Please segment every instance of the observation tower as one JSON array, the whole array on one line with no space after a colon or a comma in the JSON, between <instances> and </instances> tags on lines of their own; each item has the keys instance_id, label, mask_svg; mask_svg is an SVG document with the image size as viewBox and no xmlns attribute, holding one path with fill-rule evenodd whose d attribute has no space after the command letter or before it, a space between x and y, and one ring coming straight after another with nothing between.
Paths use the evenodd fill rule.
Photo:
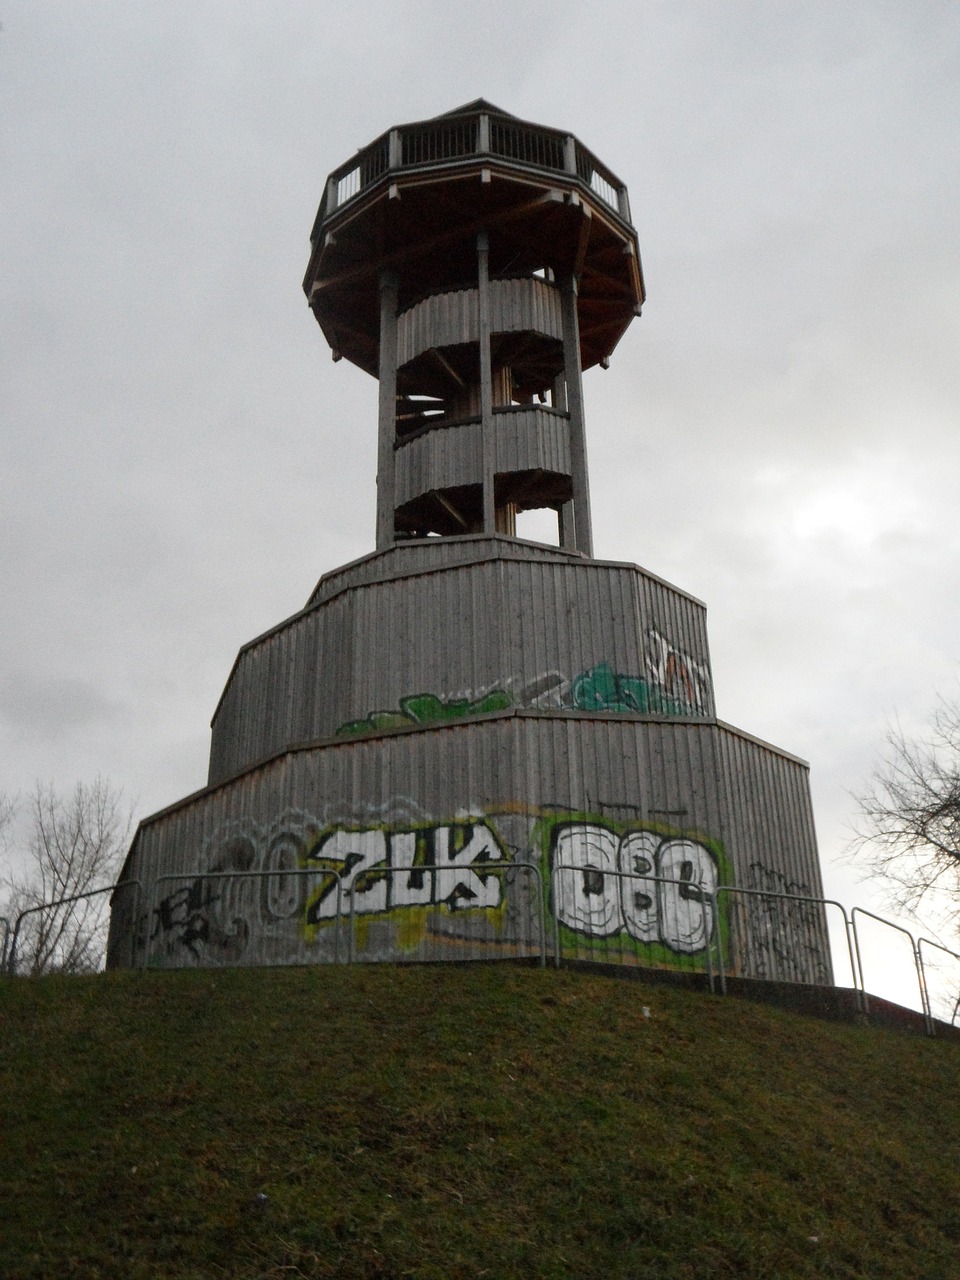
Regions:
<instances>
[{"instance_id":1,"label":"observation tower","mask_svg":"<svg viewBox=\"0 0 960 1280\"><path fill-rule=\"evenodd\" d=\"M636 233L631 225L626 188L572 136L520 122L481 101L430 122L388 132L330 177L311 240L314 247L303 288L332 350L379 378L377 548L406 537L514 534L516 512L549 506L558 510L560 546L592 555L581 370L606 362L644 298Z\"/></svg>"},{"instance_id":2,"label":"observation tower","mask_svg":"<svg viewBox=\"0 0 960 1280\"><path fill-rule=\"evenodd\" d=\"M716 719L703 603L642 569L593 557L582 374L610 357L646 294L625 185L572 134L525 122L481 99L434 119L391 128L328 177L314 225L304 291L335 359L347 359L378 379L376 550L322 577L302 610L241 648L213 717L207 787L140 824L112 907L111 964L267 964L572 956L650 967L710 969L718 963L744 976L831 981L824 912L810 903L772 922L770 893L822 897L805 763ZM544 507L557 513L556 545L517 538L517 514Z\"/></svg>"}]
</instances>

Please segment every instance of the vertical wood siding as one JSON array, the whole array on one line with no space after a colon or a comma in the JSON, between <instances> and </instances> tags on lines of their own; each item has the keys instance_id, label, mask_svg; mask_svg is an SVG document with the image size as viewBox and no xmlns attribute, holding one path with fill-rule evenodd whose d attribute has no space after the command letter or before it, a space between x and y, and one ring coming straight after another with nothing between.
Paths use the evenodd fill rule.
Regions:
<instances>
[{"instance_id":1,"label":"vertical wood siding","mask_svg":"<svg viewBox=\"0 0 960 1280\"><path fill-rule=\"evenodd\" d=\"M377 560L368 562L369 580L364 586L361 575L348 575L340 592L324 590L315 605L242 650L214 718L209 782L216 783L291 745L332 736L344 725L380 713L401 712L401 699L428 693L446 702L479 699L497 689L517 707L573 705L574 681L604 664L613 675L633 679L651 676L651 652L666 643L703 673L701 714L715 715L703 605L633 566L591 561L568 555L531 555L523 544L498 539L481 542L473 564L438 564L432 572L416 571L423 562L415 551L410 572L383 578L376 573ZM592 701L585 709L605 709Z\"/></svg>"},{"instance_id":2,"label":"vertical wood siding","mask_svg":"<svg viewBox=\"0 0 960 1280\"><path fill-rule=\"evenodd\" d=\"M478 342L479 335L478 289L472 288L434 294L408 308L398 319L398 364L402 366L430 349ZM562 337L562 318L559 292L555 286L537 278L490 280L491 331L495 333L531 331L558 340Z\"/></svg>"},{"instance_id":3,"label":"vertical wood siding","mask_svg":"<svg viewBox=\"0 0 960 1280\"><path fill-rule=\"evenodd\" d=\"M196 872L232 869L245 872L308 864L309 855L333 829L402 832L480 823L493 834L498 859L540 863L550 889L549 852L541 833L555 816L627 829L641 824L721 849L727 878L741 887L787 885L815 897L821 893L805 765L718 722L522 711L376 738L344 740L283 754L227 784L203 792L141 824L125 871L147 886L138 921L129 897L117 903L111 926L111 962L126 963L132 952L164 964L254 964L326 962L333 959L333 930L328 926L311 936L304 923L308 897L323 883L320 876L197 882ZM389 910L364 923L361 959L441 959L536 953L538 946L532 880L524 873L498 873L503 895L496 911L432 909L418 939ZM743 975L829 982L830 962L822 910L743 899L728 902L731 930L725 962ZM183 877L156 883L158 875Z\"/></svg>"}]
</instances>

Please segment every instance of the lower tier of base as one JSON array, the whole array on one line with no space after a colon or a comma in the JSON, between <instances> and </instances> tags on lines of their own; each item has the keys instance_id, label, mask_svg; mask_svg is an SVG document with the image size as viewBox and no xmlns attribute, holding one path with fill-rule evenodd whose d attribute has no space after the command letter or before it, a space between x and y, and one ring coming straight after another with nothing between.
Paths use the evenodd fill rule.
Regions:
<instances>
[{"instance_id":1,"label":"lower tier of base","mask_svg":"<svg viewBox=\"0 0 960 1280\"><path fill-rule=\"evenodd\" d=\"M353 958L373 961L489 959L559 953L635 966L704 970L721 947L727 973L829 984L831 972L806 768L801 762L716 721L512 711L422 729L310 744L287 751L141 822L112 904L109 964L158 966L329 963Z\"/></svg>"}]
</instances>

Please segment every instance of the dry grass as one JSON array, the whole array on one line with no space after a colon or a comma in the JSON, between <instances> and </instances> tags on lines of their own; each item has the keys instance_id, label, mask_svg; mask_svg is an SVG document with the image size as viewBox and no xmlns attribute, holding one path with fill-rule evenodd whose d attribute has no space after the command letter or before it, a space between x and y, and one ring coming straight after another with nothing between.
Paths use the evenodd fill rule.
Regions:
<instances>
[{"instance_id":1,"label":"dry grass","mask_svg":"<svg viewBox=\"0 0 960 1280\"><path fill-rule=\"evenodd\" d=\"M960 1051L952 1044L808 1020L757 1005L581 974L503 967L437 967L145 973L0 982L0 1273L5 1277L229 1277L241 1280L313 1277L519 1278L668 1280L738 1277L950 1278L960 1276Z\"/></svg>"}]
</instances>

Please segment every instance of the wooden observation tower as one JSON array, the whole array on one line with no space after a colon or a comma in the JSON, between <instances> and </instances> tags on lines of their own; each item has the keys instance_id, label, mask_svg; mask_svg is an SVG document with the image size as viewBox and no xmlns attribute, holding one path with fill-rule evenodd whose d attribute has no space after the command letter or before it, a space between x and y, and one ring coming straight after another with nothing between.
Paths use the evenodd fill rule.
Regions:
<instances>
[{"instance_id":1,"label":"wooden observation tower","mask_svg":"<svg viewBox=\"0 0 960 1280\"><path fill-rule=\"evenodd\" d=\"M371 961L569 957L702 972L718 965L747 976L829 981L830 963L805 763L717 720L703 603L638 566L593 558L581 377L584 369L605 363L645 298L638 249L624 185L569 133L521 121L481 100L434 119L392 128L328 176L303 288L331 349L379 379L376 550L323 576L301 610L240 648L213 717L207 786L140 824L112 905L110 964L163 965L338 963L349 957ZM517 537L516 514L537 507L557 512L557 539L550 545ZM787 886L796 900L788 919L772 919L768 898Z\"/></svg>"},{"instance_id":2,"label":"wooden observation tower","mask_svg":"<svg viewBox=\"0 0 960 1280\"><path fill-rule=\"evenodd\" d=\"M380 382L377 547L383 549L399 538L482 533L516 535L516 513L537 507L558 511L560 546L592 555L592 546L581 371L607 360L644 298L637 242L624 185L570 134L524 122L480 100L432 120L389 130L329 177L312 237L313 250L303 287L332 350L377 377Z\"/></svg>"}]
</instances>

